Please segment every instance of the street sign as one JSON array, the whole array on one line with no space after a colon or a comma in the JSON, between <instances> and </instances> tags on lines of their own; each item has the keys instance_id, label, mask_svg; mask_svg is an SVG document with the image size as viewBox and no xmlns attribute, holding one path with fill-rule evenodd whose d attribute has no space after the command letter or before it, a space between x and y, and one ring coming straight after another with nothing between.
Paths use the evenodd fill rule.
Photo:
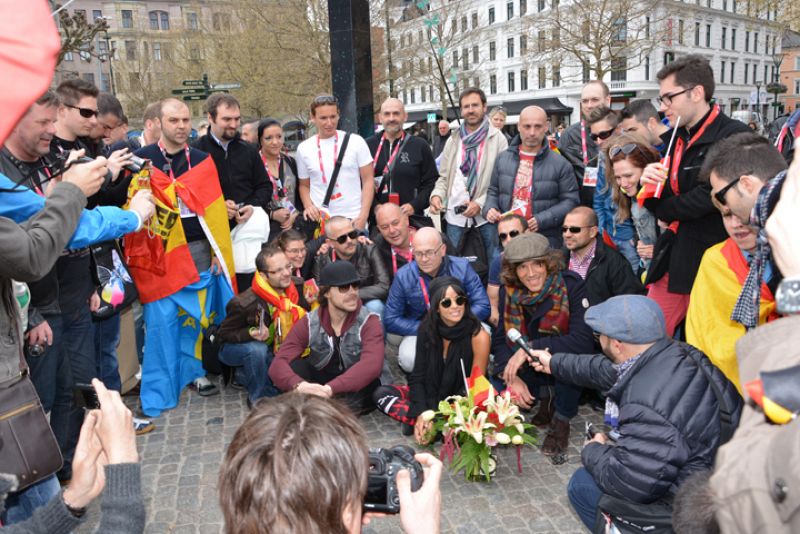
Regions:
<instances>
[{"instance_id":1,"label":"street sign","mask_svg":"<svg viewBox=\"0 0 800 534\"><path fill-rule=\"evenodd\" d=\"M181 98L185 101L195 101L204 100L208 97L207 96L206 94L200 94L196 95L185 95Z\"/></svg>"},{"instance_id":2,"label":"street sign","mask_svg":"<svg viewBox=\"0 0 800 534\"><path fill-rule=\"evenodd\" d=\"M232 83L225 83L211 84L210 87L213 90L228 90L237 89L241 88L241 84L237 82Z\"/></svg>"},{"instance_id":3,"label":"street sign","mask_svg":"<svg viewBox=\"0 0 800 534\"><path fill-rule=\"evenodd\" d=\"M433 123L437 122L437 118L436 113L428 113L427 116L427 122L429 123Z\"/></svg>"},{"instance_id":4,"label":"street sign","mask_svg":"<svg viewBox=\"0 0 800 534\"><path fill-rule=\"evenodd\" d=\"M173 89L172 92L173 95L195 95L206 94L206 91L204 87L193 87L195 88Z\"/></svg>"},{"instance_id":5,"label":"street sign","mask_svg":"<svg viewBox=\"0 0 800 534\"><path fill-rule=\"evenodd\" d=\"M204 85L204 81L202 80L183 80L181 85L188 86L202 86Z\"/></svg>"},{"instance_id":6,"label":"street sign","mask_svg":"<svg viewBox=\"0 0 800 534\"><path fill-rule=\"evenodd\" d=\"M211 93L221 93L219 92L229 93L229 90L225 89L212 89L208 92Z\"/></svg>"}]
</instances>

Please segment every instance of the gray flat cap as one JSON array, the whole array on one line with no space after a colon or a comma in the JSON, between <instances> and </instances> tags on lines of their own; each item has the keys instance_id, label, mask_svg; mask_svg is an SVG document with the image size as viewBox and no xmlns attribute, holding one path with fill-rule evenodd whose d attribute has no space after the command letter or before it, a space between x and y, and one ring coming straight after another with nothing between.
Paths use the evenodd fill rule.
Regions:
<instances>
[{"instance_id":1,"label":"gray flat cap","mask_svg":"<svg viewBox=\"0 0 800 534\"><path fill-rule=\"evenodd\" d=\"M664 315L658 304L653 300L641 295L619 295L611 298L604 302L589 308L586 312L584 318L586 324L596 332L603 334L610 338L629 343L638 344L652 343L667 337Z\"/></svg>"}]
</instances>

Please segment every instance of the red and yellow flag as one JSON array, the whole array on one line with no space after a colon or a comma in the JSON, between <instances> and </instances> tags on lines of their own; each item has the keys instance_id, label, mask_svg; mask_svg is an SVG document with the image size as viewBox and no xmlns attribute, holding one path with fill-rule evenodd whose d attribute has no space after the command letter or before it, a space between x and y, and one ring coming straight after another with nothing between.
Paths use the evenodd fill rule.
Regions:
<instances>
[{"instance_id":1,"label":"red and yellow flag","mask_svg":"<svg viewBox=\"0 0 800 534\"><path fill-rule=\"evenodd\" d=\"M489 381L483 374L480 368L476 364L472 369L470 377L467 380L467 385L469 389L469 396L473 397L473 402L475 406L482 406L483 402L488 399L493 389Z\"/></svg>"},{"instance_id":2,"label":"red and yellow flag","mask_svg":"<svg viewBox=\"0 0 800 534\"><path fill-rule=\"evenodd\" d=\"M236 281L234 276L232 247L227 212L216 169L212 158L207 158L174 180L157 168L150 170L148 179L145 171L133 178L129 190L129 199L141 188L151 188L156 205L156 215L139 231L125 235L125 251L128 264L142 303L147 303L169 296L184 287L199 280L199 275L192 259L181 221L179 201L196 214L214 254L220 261L224 273L236 293Z\"/></svg>"}]
</instances>

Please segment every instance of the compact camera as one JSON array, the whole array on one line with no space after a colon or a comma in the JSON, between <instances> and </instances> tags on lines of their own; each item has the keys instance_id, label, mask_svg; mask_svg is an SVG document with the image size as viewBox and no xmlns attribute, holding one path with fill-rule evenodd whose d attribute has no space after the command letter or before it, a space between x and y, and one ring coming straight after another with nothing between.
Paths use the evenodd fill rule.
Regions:
<instances>
[{"instance_id":1,"label":"compact camera","mask_svg":"<svg viewBox=\"0 0 800 534\"><path fill-rule=\"evenodd\" d=\"M457 206L454 209L454 213L458 215L459 215L465 212L468 206L465 204Z\"/></svg>"},{"instance_id":2,"label":"compact camera","mask_svg":"<svg viewBox=\"0 0 800 534\"><path fill-rule=\"evenodd\" d=\"M422 485L424 477L422 466L414 457L414 450L406 446L396 446L389 449L379 448L369 450L369 470L367 491L363 507L365 512L377 512L393 514L399 513L400 509L399 493L396 484L397 473L402 469L407 469L411 476L411 491L417 491Z\"/></svg>"}]
</instances>

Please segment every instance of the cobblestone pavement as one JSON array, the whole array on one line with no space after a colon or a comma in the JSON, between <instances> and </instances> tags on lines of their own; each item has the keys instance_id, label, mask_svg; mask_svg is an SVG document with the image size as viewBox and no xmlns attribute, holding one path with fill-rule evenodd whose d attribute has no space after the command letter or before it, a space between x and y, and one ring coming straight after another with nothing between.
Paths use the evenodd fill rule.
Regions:
<instances>
[{"instance_id":1,"label":"cobblestone pavement","mask_svg":"<svg viewBox=\"0 0 800 534\"><path fill-rule=\"evenodd\" d=\"M142 464L144 501L147 511L147 534L222 533L222 517L217 504L216 482L219 465L227 445L246 414L244 391L227 388L219 396L201 397L193 391L185 390L179 406L154 420L157 426L153 432L137 438ZM555 533L584 532L566 497L566 484L574 470L580 465L580 450L585 420L601 423L601 415L582 405L579 416L573 420L568 462L556 467L535 448L525 448L522 457L523 473L517 474L515 452L511 448L499 450L497 474L491 483L470 483L446 470L442 480L442 533ZM413 445L413 438L401 436L398 423L375 411L362 419L367 431L370 446ZM397 518L381 518L364 529L365 534L400 533ZM88 521L77 532L86 533L93 532L99 520L99 506L96 502L90 509ZM130 403L134 397L125 397Z\"/></svg>"}]
</instances>

